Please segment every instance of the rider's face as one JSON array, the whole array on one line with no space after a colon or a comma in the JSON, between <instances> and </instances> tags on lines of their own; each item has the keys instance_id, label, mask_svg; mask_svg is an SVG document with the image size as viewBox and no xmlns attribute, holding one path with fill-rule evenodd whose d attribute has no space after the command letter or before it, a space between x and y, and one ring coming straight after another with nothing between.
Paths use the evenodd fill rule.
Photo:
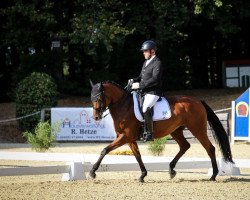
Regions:
<instances>
[{"instance_id":1,"label":"rider's face","mask_svg":"<svg viewBox=\"0 0 250 200\"><path fill-rule=\"evenodd\" d=\"M144 57L146 60L150 58L151 53L150 50L144 50L143 53Z\"/></svg>"},{"instance_id":2,"label":"rider's face","mask_svg":"<svg viewBox=\"0 0 250 200\"><path fill-rule=\"evenodd\" d=\"M147 60L151 58L151 56L154 56L155 54L155 50L153 49L149 49L151 50L144 50L143 53L145 59Z\"/></svg>"}]
</instances>

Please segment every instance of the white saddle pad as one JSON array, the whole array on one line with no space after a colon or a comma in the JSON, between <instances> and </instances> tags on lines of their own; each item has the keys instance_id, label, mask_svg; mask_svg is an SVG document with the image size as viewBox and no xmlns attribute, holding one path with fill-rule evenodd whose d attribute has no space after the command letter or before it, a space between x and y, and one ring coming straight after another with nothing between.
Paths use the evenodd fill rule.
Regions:
<instances>
[{"instance_id":1,"label":"white saddle pad","mask_svg":"<svg viewBox=\"0 0 250 200\"><path fill-rule=\"evenodd\" d=\"M169 104L167 100L163 97L161 97L162 99L154 105L153 110L154 108L153 121L165 120L170 118L171 116L171 112ZM134 91L132 92L133 96L134 108L134 112L136 117L139 121L143 122L144 120L141 113L140 114L139 107L137 97L137 93Z\"/></svg>"}]
</instances>

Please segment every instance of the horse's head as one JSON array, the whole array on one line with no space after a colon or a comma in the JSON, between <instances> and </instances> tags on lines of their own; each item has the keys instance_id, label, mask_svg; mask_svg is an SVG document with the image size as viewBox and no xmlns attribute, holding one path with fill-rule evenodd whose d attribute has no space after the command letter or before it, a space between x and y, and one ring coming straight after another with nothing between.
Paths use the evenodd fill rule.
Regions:
<instances>
[{"instance_id":1,"label":"horse's head","mask_svg":"<svg viewBox=\"0 0 250 200\"><path fill-rule=\"evenodd\" d=\"M103 113L106 109L106 101L104 93L104 91L102 83L99 83L94 85L92 84L91 83L92 87L91 96L91 100L93 104L93 118L96 120L100 120L102 119L102 115Z\"/></svg>"},{"instance_id":2,"label":"horse's head","mask_svg":"<svg viewBox=\"0 0 250 200\"><path fill-rule=\"evenodd\" d=\"M127 91L122 88L122 87L115 83L114 82L106 81L106 82L95 84L95 85L91 82L90 81L92 88L91 95L91 99L93 106L93 118L96 120L101 120L103 116L102 116L104 111L108 108L106 107L113 108L114 108L114 105L119 105L116 103L119 103L121 99L124 99L121 97L124 97L124 94L128 93Z\"/></svg>"}]
</instances>

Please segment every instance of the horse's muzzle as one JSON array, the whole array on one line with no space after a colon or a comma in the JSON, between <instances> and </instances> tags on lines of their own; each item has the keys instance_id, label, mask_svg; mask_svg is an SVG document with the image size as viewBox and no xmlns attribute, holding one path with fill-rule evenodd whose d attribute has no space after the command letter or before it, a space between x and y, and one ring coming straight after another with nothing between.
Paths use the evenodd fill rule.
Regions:
<instances>
[{"instance_id":1,"label":"horse's muzzle","mask_svg":"<svg viewBox=\"0 0 250 200\"><path fill-rule=\"evenodd\" d=\"M95 115L94 120L99 121L103 118L100 116L96 116Z\"/></svg>"}]
</instances>

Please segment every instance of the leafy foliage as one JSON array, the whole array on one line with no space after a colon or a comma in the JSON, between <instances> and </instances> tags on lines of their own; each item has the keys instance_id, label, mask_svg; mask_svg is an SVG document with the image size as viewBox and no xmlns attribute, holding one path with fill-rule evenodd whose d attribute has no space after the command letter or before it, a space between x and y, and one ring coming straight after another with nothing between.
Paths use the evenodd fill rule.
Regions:
<instances>
[{"instance_id":1,"label":"leafy foliage","mask_svg":"<svg viewBox=\"0 0 250 200\"><path fill-rule=\"evenodd\" d=\"M149 142L148 150L154 155L158 156L162 154L165 148L166 142L168 138L167 136L162 138L156 139L153 141Z\"/></svg>"},{"instance_id":2,"label":"leafy foliage","mask_svg":"<svg viewBox=\"0 0 250 200\"><path fill-rule=\"evenodd\" d=\"M57 125L52 126L47 122L39 122L36 127L34 131L34 133L28 131L23 134L25 138L27 138L28 143L30 143L33 149L34 149L37 151L45 151L49 149L53 144L55 140L56 133L58 132L59 128L59 126Z\"/></svg>"},{"instance_id":3,"label":"leafy foliage","mask_svg":"<svg viewBox=\"0 0 250 200\"><path fill-rule=\"evenodd\" d=\"M129 0L107 0L103 1L93 0L63 0L59 1L49 0L43 1L39 0L31 1L15 0L11 1L0 1L0 19L2 23L0 30L1 45L0 49L2 72L1 70L0 88L2 92L4 82L8 82L7 87L14 87L13 80L18 80L28 72L36 71L49 73L61 86L64 81L72 82L75 90L82 84L87 89L88 78L93 77L100 81L107 76L113 78L114 73L121 84L133 76L139 75L133 73L142 66L143 56L138 53L141 43L147 39L154 39L158 45L157 55L161 58L164 67L167 71L163 86L165 90L174 89L220 87L223 79L221 63L228 59L248 59L250 55L249 31L250 7L250 2L242 0L234 1L213 0L173 1L154 0L150 1L146 0L137 1ZM53 52L51 47L52 41L60 41L57 57ZM102 70L106 72L105 76L98 76ZM34 56L30 56L30 49L34 49ZM63 75L63 70L66 66L68 73Z\"/></svg>"},{"instance_id":4,"label":"leafy foliage","mask_svg":"<svg viewBox=\"0 0 250 200\"><path fill-rule=\"evenodd\" d=\"M108 52L114 50L112 44L122 41L126 35L133 33L134 29L132 29L123 25L122 21L124 14L124 12L127 6L120 1L103 1L93 0L95 1L78 0L78 7L80 11L73 16L72 22L72 26L73 32L69 34L70 41L73 43L81 44L85 45L88 54L96 54L96 49L98 49L100 44L104 44Z\"/></svg>"},{"instance_id":5,"label":"leafy foliage","mask_svg":"<svg viewBox=\"0 0 250 200\"><path fill-rule=\"evenodd\" d=\"M21 50L25 50L27 48L37 46L41 46L45 47L50 41L51 36L50 35L52 31L52 27L56 25L56 21L55 18L51 12L54 4L49 1L44 1L42 4L42 1L31 3L26 3L22 1L17 0L6 8L0 10L0 14L6 17L6 21L4 24L4 29L10 31L6 35L6 41L11 44L18 46Z\"/></svg>"},{"instance_id":6,"label":"leafy foliage","mask_svg":"<svg viewBox=\"0 0 250 200\"><path fill-rule=\"evenodd\" d=\"M52 78L48 75L44 73L38 73L34 72L29 76L22 80L18 85L16 92L16 115L19 117L28 115L40 111L44 108L49 108L56 105L57 101L57 87ZM39 115L20 120L20 126L21 130L32 130L39 120Z\"/></svg>"}]
</instances>

